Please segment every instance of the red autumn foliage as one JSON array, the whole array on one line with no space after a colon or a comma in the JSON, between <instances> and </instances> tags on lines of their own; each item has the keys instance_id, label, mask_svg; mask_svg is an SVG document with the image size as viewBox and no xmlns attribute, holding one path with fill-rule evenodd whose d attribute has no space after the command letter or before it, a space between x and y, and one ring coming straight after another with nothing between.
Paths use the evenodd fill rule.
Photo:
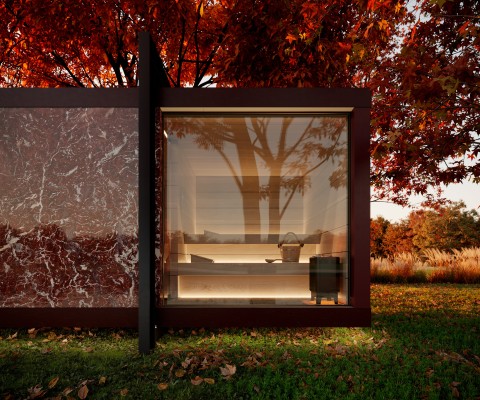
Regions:
<instances>
[{"instance_id":1,"label":"red autumn foliage","mask_svg":"<svg viewBox=\"0 0 480 400\"><path fill-rule=\"evenodd\" d=\"M412 3L404 0L334 0L324 3L311 0L220 0L182 0L159 2L151 0L83 1L1 0L0 8L0 86L49 87L79 86L86 87L137 86L138 31L148 30L152 35L172 86L205 86L211 84L227 87L366 87L372 90L374 101L372 113L371 144L373 199L383 199L405 204L410 194L424 194L427 200L436 200L442 193L426 194L429 189L468 179L480 180L479 100L480 52L480 3L471 1L421 0Z\"/></svg>"}]
</instances>

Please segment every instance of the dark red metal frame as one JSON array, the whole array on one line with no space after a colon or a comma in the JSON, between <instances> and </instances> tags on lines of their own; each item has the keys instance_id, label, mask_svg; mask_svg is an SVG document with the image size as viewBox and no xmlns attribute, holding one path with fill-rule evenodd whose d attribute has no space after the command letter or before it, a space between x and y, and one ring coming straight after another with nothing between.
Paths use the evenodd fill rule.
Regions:
<instances>
[{"instance_id":1,"label":"dark red metal frame","mask_svg":"<svg viewBox=\"0 0 480 400\"><path fill-rule=\"evenodd\" d=\"M350 306L313 307L309 306L287 307L257 306L158 306L155 323L160 327L248 327L353 326L371 326L370 292L369 213L370 208L369 185L369 137L371 94L368 89L321 89L317 88L301 89L293 88L235 89L189 89L163 88L157 92L157 96L154 100L156 106L162 109L194 109L201 108L205 112L222 108L232 108L250 110L257 108L268 108L271 113L277 108L284 111L286 107L293 112L302 112L302 109L315 108L345 114L345 109L350 108L349 179L349 204Z\"/></svg>"},{"instance_id":2,"label":"dark red metal frame","mask_svg":"<svg viewBox=\"0 0 480 400\"><path fill-rule=\"evenodd\" d=\"M119 107L138 108L139 112L139 308L0 308L0 327L69 326L100 327L139 327L139 351L145 354L155 346L155 327L225 327L350 326L367 326L371 324L369 255L369 220L370 216L369 179L369 133L371 94L365 89L200 89L168 88L168 80L148 34L144 33L140 35L140 87L125 89L0 89L0 107L26 108L33 107ZM244 107L250 110L257 107L267 107L271 110L277 107L294 107L296 112L301 107L339 108L350 107L350 153L349 188L350 306L308 307L186 307L156 306L154 237L156 228L154 224L155 208L155 168L154 161L155 109L166 107L201 107L205 109L219 107Z\"/></svg>"}]
</instances>

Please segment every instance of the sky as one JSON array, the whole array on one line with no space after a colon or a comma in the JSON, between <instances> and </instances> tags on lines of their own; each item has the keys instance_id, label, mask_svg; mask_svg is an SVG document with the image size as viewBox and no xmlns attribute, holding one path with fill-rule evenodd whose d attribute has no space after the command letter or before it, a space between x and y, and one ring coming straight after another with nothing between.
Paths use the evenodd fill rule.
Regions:
<instances>
[{"instance_id":1,"label":"sky","mask_svg":"<svg viewBox=\"0 0 480 400\"><path fill-rule=\"evenodd\" d=\"M466 210L474 209L480 213L480 184L476 184L471 182L464 182L459 184L452 184L445 188L444 194L445 198L454 201L458 201L462 200L466 205ZM371 218L375 218L378 216L382 216L391 222L395 222L400 220L406 218L413 208L405 208L394 204L373 202L371 204ZM422 200L422 196L416 196L411 199L412 205L419 207Z\"/></svg>"}]
</instances>

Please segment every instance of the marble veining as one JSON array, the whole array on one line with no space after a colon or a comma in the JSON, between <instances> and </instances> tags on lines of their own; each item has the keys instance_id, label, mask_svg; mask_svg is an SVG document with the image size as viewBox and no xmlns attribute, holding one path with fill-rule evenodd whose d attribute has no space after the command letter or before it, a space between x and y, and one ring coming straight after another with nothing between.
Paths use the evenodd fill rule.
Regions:
<instances>
[{"instance_id":1,"label":"marble veining","mask_svg":"<svg viewBox=\"0 0 480 400\"><path fill-rule=\"evenodd\" d=\"M136 109L102 108L82 108L66 109L38 108L34 109L0 109L0 307L133 307L137 305L138 270L137 266L138 152L138 114Z\"/></svg>"}]
</instances>

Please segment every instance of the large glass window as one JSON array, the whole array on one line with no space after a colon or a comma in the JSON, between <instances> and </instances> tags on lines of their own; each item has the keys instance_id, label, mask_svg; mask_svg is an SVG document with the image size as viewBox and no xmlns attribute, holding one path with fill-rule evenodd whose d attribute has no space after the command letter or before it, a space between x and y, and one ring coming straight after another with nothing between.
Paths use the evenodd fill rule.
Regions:
<instances>
[{"instance_id":1,"label":"large glass window","mask_svg":"<svg viewBox=\"0 0 480 400\"><path fill-rule=\"evenodd\" d=\"M190 114L168 113L163 115L166 155L166 208L163 295L167 305L217 304L274 304L304 306L348 304L349 253L348 246L348 116L315 114Z\"/></svg>"}]
</instances>

